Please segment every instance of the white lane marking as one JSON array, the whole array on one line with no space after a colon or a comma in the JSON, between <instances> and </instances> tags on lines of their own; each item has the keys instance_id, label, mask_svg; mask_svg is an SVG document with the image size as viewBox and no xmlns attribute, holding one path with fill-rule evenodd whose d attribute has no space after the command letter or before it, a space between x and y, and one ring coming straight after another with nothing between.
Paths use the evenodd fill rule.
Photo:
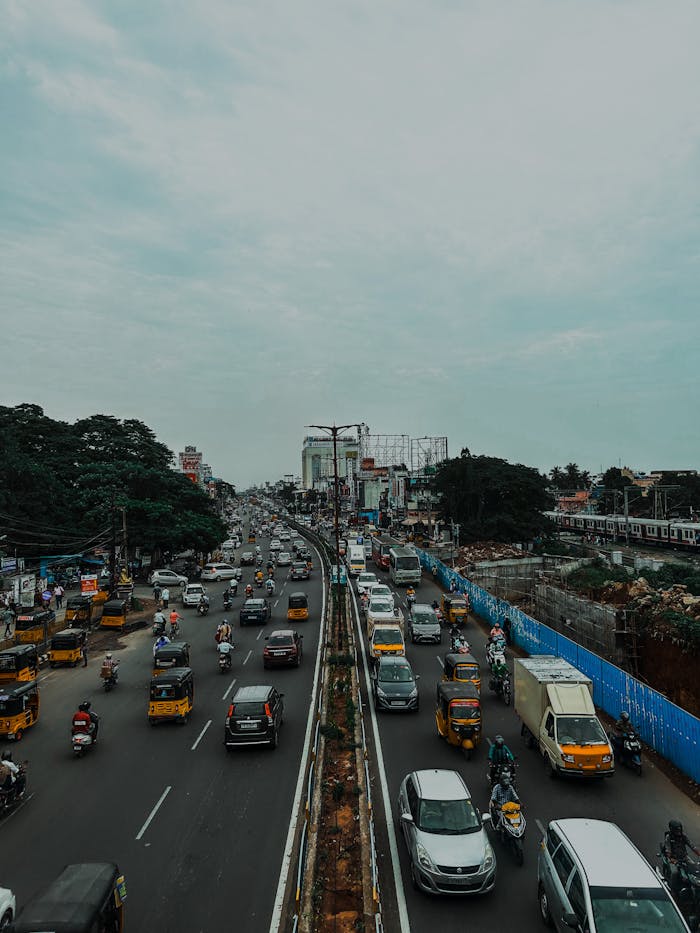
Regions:
<instances>
[{"instance_id":1,"label":"white lane marking","mask_svg":"<svg viewBox=\"0 0 700 933\"><path fill-rule=\"evenodd\" d=\"M146 820L136 837L136 841L138 841L142 838L156 814L158 810L173 787L167 786Z\"/></svg>"},{"instance_id":2,"label":"white lane marking","mask_svg":"<svg viewBox=\"0 0 700 933\"><path fill-rule=\"evenodd\" d=\"M397 902L400 927L401 933L410 933L410 925L399 859L398 850L383 755L376 712L373 703L368 703L377 758L377 765L380 781L387 833L388 837ZM360 622L356 595L351 588L351 595L354 605L362 657L366 690L369 697L372 693L363 628Z\"/></svg>"},{"instance_id":3,"label":"white lane marking","mask_svg":"<svg viewBox=\"0 0 700 933\"><path fill-rule=\"evenodd\" d=\"M243 665L245 665L251 656L252 654L252 649L250 649L243 662Z\"/></svg>"},{"instance_id":4,"label":"white lane marking","mask_svg":"<svg viewBox=\"0 0 700 933\"><path fill-rule=\"evenodd\" d=\"M256 640L259 640L264 633L264 629L260 629L260 630L257 637L256 636Z\"/></svg>"},{"instance_id":5,"label":"white lane marking","mask_svg":"<svg viewBox=\"0 0 700 933\"><path fill-rule=\"evenodd\" d=\"M493 743L492 744L492 740L488 737L486 737L486 739L488 743L489 747L491 747Z\"/></svg>"},{"instance_id":6,"label":"white lane marking","mask_svg":"<svg viewBox=\"0 0 700 933\"><path fill-rule=\"evenodd\" d=\"M28 802L33 798L34 794L30 794L29 796L24 799L22 803L18 806L8 815L3 818L3 825L4 825L25 807Z\"/></svg>"},{"instance_id":7,"label":"white lane marking","mask_svg":"<svg viewBox=\"0 0 700 933\"><path fill-rule=\"evenodd\" d=\"M306 755L302 752L297 781L292 806L288 833L283 856L269 933L278 933L282 923L282 910L287 883L292 866L292 850L298 822L305 773ZM311 700L303 746L303 750L309 750L316 706L316 698L320 669L322 650L325 639L323 630L320 631L313 682L310 696ZM325 620L326 588L326 582L323 578L321 620ZM321 559L320 554L314 546L320 565Z\"/></svg>"},{"instance_id":8,"label":"white lane marking","mask_svg":"<svg viewBox=\"0 0 700 933\"><path fill-rule=\"evenodd\" d=\"M212 720L208 720L197 738L191 748L192 751L196 750L197 747L204 735L207 730L211 724Z\"/></svg>"},{"instance_id":9,"label":"white lane marking","mask_svg":"<svg viewBox=\"0 0 700 933\"><path fill-rule=\"evenodd\" d=\"M275 601L273 608L276 608L279 602L279 599Z\"/></svg>"},{"instance_id":10,"label":"white lane marking","mask_svg":"<svg viewBox=\"0 0 700 933\"><path fill-rule=\"evenodd\" d=\"M535 823L538 827L543 837L547 834L544 827L539 819L535 819Z\"/></svg>"},{"instance_id":11,"label":"white lane marking","mask_svg":"<svg viewBox=\"0 0 700 933\"><path fill-rule=\"evenodd\" d=\"M236 683L236 678L234 678L230 684L222 697L222 701L225 700L233 688L233 687Z\"/></svg>"},{"instance_id":12,"label":"white lane marking","mask_svg":"<svg viewBox=\"0 0 700 933\"><path fill-rule=\"evenodd\" d=\"M440 656L436 656L437 661L441 668L444 669L444 663L443 659Z\"/></svg>"}]
</instances>

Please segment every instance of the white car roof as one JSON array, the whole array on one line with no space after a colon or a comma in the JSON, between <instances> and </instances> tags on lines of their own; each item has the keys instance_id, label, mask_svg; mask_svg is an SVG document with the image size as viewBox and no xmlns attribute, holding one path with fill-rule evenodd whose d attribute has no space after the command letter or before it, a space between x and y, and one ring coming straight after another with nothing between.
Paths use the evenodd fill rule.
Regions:
<instances>
[{"instance_id":1,"label":"white car roof","mask_svg":"<svg viewBox=\"0 0 700 933\"><path fill-rule=\"evenodd\" d=\"M420 790L421 797L426 799L445 800L468 799L470 795L459 773L453 770L441 769L414 771Z\"/></svg>"},{"instance_id":2,"label":"white car roof","mask_svg":"<svg viewBox=\"0 0 700 933\"><path fill-rule=\"evenodd\" d=\"M604 887L611 886L629 888L660 887L658 876L628 838L616 824L606 821L583 818L572 818L553 821L552 828L568 841L579 859L590 885Z\"/></svg>"}]
</instances>

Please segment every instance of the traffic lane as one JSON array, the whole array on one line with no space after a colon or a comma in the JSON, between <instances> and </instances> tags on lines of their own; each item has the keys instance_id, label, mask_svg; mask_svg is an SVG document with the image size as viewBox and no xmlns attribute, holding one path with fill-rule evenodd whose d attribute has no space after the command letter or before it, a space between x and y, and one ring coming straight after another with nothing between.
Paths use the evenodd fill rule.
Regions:
<instances>
[{"instance_id":1,"label":"traffic lane","mask_svg":"<svg viewBox=\"0 0 700 933\"><path fill-rule=\"evenodd\" d=\"M195 709L190 724L185 729L167 724L151 729L145 726L153 640L145 630L131 634L118 652L123 661L119 687L107 696L98 691L97 661L84 671L54 671L44 691L44 706L49 709L29 736L48 724L51 740L33 743L33 770L39 775L38 806L33 799L6 827L6 850L25 851L28 839L42 855L32 858L31 871L23 871L16 858L4 867L5 875L22 900L55 875L66 861L84 858L116 858L124 870L134 876L130 885L130 907L137 917L157 892L149 878L131 867L129 854L135 833L167 786L173 786L152 824L154 828L162 818L171 819L178 803L183 808L177 817L178 824L187 819L188 799L180 800L172 776L178 774L180 783L190 781L192 769L182 760L210 717L213 722L199 744L214 734L220 741L227 702L222 698L231 681L219 674L213 634L217 620L180 609L183 635L191 644L196 683ZM79 698L92 694L94 708L102 715L102 743L80 762L70 762L69 719L75 708L76 683ZM289 693L286 706L307 712L319 627L313 623L304 623L306 659L300 671L275 673L297 677ZM235 675L250 650L250 677L239 682L262 682L255 665L261 664L263 628L251 627L235 632L242 649L248 649L233 666ZM284 724L284 756L299 757L303 735ZM46 843L46 826L51 825L61 842L60 856ZM286 625L286 618L276 612L266 629ZM290 813L281 810L277 818L287 825ZM254 831L266 835L267 820ZM76 768L80 768L80 787L75 787ZM320 579L311 585L321 597ZM277 682L266 671L264 682ZM205 801L209 798L204 788L200 797ZM95 689L87 690L89 677ZM276 855L281 864L282 848Z\"/></svg>"},{"instance_id":2,"label":"traffic lane","mask_svg":"<svg viewBox=\"0 0 700 933\"><path fill-rule=\"evenodd\" d=\"M524 803L528 827L525 840L525 866L518 869L490 832L498 864L498 878L494 896L468 898L469 919L504 924L513 917L498 895L505 885L522 906L522 929L540 929L536 898L536 860L541 834L536 821L545 826L553 817L593 817L617 822L653 863L667 820L679 815L697 836L698 820L695 805L645 759L645 771L641 780L627 770L619 771L611 780L575 783L549 779L536 752L526 749L520 735L520 724L514 712L489 692L485 658L486 634L473 618L465 628L474 652L482 667L482 708L485 737L501 733L518 758L518 789ZM409 771L425 767L445 767L460 771L480 809L486 811L489 794L487 778L487 743L483 743L472 761L467 762L461 752L438 737L434 718L436 685L442 672L437 658L449 647L407 644L407 655L420 679L421 711L417 714L379 714L380 732L393 808L400 781ZM426 897L412 890L404 840L398 845L411 922L419 929L435 920L437 910L447 929L457 929L464 920L461 899ZM417 593L417 601L431 603L440 593L432 581L424 580ZM399 590L398 597L403 606L406 594ZM406 741L407 728L411 728L410 741Z\"/></svg>"}]
</instances>

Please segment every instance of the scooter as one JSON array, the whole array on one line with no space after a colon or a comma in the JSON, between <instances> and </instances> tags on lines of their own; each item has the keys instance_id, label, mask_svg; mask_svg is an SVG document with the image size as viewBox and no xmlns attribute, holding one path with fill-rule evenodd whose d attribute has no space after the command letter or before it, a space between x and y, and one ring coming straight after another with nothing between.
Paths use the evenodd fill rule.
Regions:
<instances>
[{"instance_id":1,"label":"scooter","mask_svg":"<svg viewBox=\"0 0 700 933\"><path fill-rule=\"evenodd\" d=\"M13 783L0 789L0 814L4 814L8 812L23 801L26 795L26 773L28 761L18 765L18 772Z\"/></svg>"},{"instance_id":2,"label":"scooter","mask_svg":"<svg viewBox=\"0 0 700 933\"><path fill-rule=\"evenodd\" d=\"M197 612L199 616L206 616L209 611L209 603L199 603L197 606Z\"/></svg>"},{"instance_id":3,"label":"scooter","mask_svg":"<svg viewBox=\"0 0 700 933\"><path fill-rule=\"evenodd\" d=\"M506 642L504 637L498 637L493 640L488 642L486 650L486 660L488 665L491 666L494 662L495 657L498 655L505 655L506 647Z\"/></svg>"},{"instance_id":4,"label":"scooter","mask_svg":"<svg viewBox=\"0 0 700 933\"><path fill-rule=\"evenodd\" d=\"M524 860L523 841L526 827L526 823L520 803L508 802L494 812L494 807L491 811L492 824L495 817L496 822L494 828L503 844L510 847L514 855L517 865L522 866Z\"/></svg>"},{"instance_id":5,"label":"scooter","mask_svg":"<svg viewBox=\"0 0 700 933\"><path fill-rule=\"evenodd\" d=\"M219 669L221 673L224 673L231 670L232 664L232 651L231 647L226 651L222 651L220 644L219 653Z\"/></svg>"},{"instance_id":6,"label":"scooter","mask_svg":"<svg viewBox=\"0 0 700 933\"><path fill-rule=\"evenodd\" d=\"M117 686L118 680L118 664L113 664L111 668L101 668L101 676L105 692L110 692L113 688Z\"/></svg>"},{"instance_id":7,"label":"scooter","mask_svg":"<svg viewBox=\"0 0 700 933\"><path fill-rule=\"evenodd\" d=\"M630 768L640 777L642 773L641 752L642 745L637 733L633 731L628 731L622 738L611 732L609 736L615 756L625 766Z\"/></svg>"},{"instance_id":8,"label":"scooter","mask_svg":"<svg viewBox=\"0 0 700 933\"><path fill-rule=\"evenodd\" d=\"M73 751L76 757L81 757L88 751L95 747L97 743L96 732L97 726L93 723L89 729L85 729L85 725L82 721L78 720L73 722L73 728L71 736Z\"/></svg>"},{"instance_id":9,"label":"scooter","mask_svg":"<svg viewBox=\"0 0 700 933\"><path fill-rule=\"evenodd\" d=\"M162 621L154 621L152 628L152 633L153 637L159 637L165 633L166 622Z\"/></svg>"},{"instance_id":10,"label":"scooter","mask_svg":"<svg viewBox=\"0 0 700 933\"><path fill-rule=\"evenodd\" d=\"M470 645L462 633L454 629L450 631L451 647L451 652L460 653L466 654L470 653Z\"/></svg>"},{"instance_id":11,"label":"scooter","mask_svg":"<svg viewBox=\"0 0 700 933\"><path fill-rule=\"evenodd\" d=\"M662 847L658 855L661 861L661 872L657 867L656 872L661 876L668 887L673 898L691 930L695 933L700 929L700 864L687 858L683 863L672 863Z\"/></svg>"},{"instance_id":12,"label":"scooter","mask_svg":"<svg viewBox=\"0 0 700 933\"><path fill-rule=\"evenodd\" d=\"M225 612L230 611L232 606L231 598L228 590L224 593L223 600L223 608Z\"/></svg>"}]
</instances>

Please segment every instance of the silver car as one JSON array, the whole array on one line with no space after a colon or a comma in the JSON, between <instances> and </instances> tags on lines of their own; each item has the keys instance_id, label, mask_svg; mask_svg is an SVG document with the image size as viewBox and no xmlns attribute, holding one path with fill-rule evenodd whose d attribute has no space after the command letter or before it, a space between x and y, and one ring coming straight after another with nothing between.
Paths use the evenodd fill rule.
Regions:
<instances>
[{"instance_id":1,"label":"silver car","mask_svg":"<svg viewBox=\"0 0 700 933\"><path fill-rule=\"evenodd\" d=\"M433 769L410 772L401 782L398 799L398 817L411 861L411 876L414 887L429 893L466 894L486 893L494 887L496 878L496 859L483 825L488 816L482 817L472 803L469 791L459 773L451 770Z\"/></svg>"}]
</instances>

